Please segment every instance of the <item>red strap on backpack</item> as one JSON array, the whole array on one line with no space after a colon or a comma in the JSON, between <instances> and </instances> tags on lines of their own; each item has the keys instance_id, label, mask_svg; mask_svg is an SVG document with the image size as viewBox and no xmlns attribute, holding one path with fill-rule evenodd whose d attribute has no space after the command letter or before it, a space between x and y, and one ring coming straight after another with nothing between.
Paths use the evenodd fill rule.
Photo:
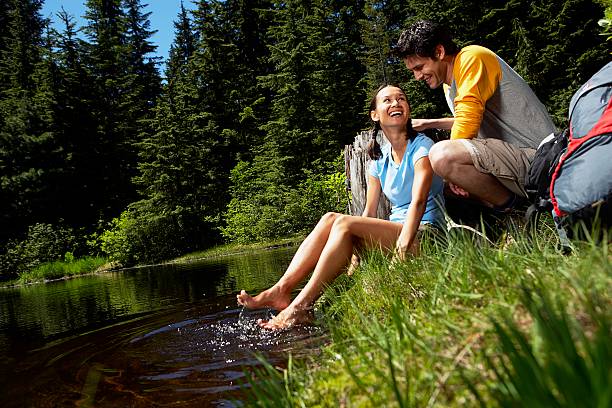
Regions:
<instances>
[{"instance_id":1,"label":"red strap on backpack","mask_svg":"<svg viewBox=\"0 0 612 408\"><path fill-rule=\"evenodd\" d=\"M612 133L612 98L611 98L603 114L593 128L583 137L577 139L573 137L572 127L570 124L570 138L567 151L560 159L552 176L550 187L550 196L553 206L555 214L560 217L567 215L564 211L559 208L556 198L554 195L554 188L555 182L561 171L561 168L566 159L570 157L582 144L591 139L600 135Z\"/></svg>"}]
</instances>

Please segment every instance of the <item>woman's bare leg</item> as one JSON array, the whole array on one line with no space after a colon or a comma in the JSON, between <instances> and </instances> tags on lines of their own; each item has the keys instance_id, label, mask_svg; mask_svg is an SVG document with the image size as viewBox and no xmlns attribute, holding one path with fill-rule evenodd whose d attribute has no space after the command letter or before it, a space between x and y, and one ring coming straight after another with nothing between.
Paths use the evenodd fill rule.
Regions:
<instances>
[{"instance_id":1,"label":"woman's bare leg","mask_svg":"<svg viewBox=\"0 0 612 408\"><path fill-rule=\"evenodd\" d=\"M328 239L335 220L343 214L329 212L324 215L315 227L303 242L298 249L286 271L276 284L270 288L253 297L243 290L237 296L237 300L239 304L251 309L266 307L271 307L277 310L282 310L288 306L291 300L290 296L293 289L313 270L319 259Z\"/></svg>"},{"instance_id":2,"label":"woman's bare leg","mask_svg":"<svg viewBox=\"0 0 612 408\"><path fill-rule=\"evenodd\" d=\"M259 321L260 326L272 330L287 327L297 323L308 321L308 312L325 287L335 279L347 265L352 255L355 241L360 241L364 246L371 247L379 246L388 249L393 248L402 228L402 224L373 218L350 216L342 216L337 218L333 225L326 244L317 263L312 276L306 285L294 300L274 318L268 321Z\"/></svg>"}]
</instances>

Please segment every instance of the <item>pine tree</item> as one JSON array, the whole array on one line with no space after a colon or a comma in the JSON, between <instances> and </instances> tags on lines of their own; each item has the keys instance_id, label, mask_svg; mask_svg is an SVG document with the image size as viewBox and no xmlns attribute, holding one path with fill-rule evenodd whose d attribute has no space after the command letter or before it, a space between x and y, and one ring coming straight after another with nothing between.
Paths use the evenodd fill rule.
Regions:
<instances>
[{"instance_id":1,"label":"pine tree","mask_svg":"<svg viewBox=\"0 0 612 408\"><path fill-rule=\"evenodd\" d=\"M599 33L598 20L603 13L603 6L592 0L566 0L561 2L550 0L542 0L531 2L520 0L509 1L503 8L490 9L483 17L479 24L481 31L490 33L485 37L488 44L512 65L525 79L548 108L558 126L565 126L569 101L574 92L610 59L606 54L607 48L604 39ZM510 22L504 25L496 24L501 20Z\"/></svg>"},{"instance_id":2,"label":"pine tree","mask_svg":"<svg viewBox=\"0 0 612 408\"><path fill-rule=\"evenodd\" d=\"M157 32L150 30L149 18L152 12L143 12L144 7L139 0L124 0L124 6L126 10L126 42L128 55L127 68L130 80L131 98L129 105L132 110L133 119L136 121L149 116L149 110L154 106L155 102L161 91L161 80L157 66L158 66L160 57L150 56L156 52L157 47L149 39Z\"/></svg>"},{"instance_id":3,"label":"pine tree","mask_svg":"<svg viewBox=\"0 0 612 408\"><path fill-rule=\"evenodd\" d=\"M389 60L391 40L391 34L388 29L388 21L381 2L374 0L366 0L364 7L364 17L360 22L362 33L361 37L364 47L360 55L362 64L366 67L365 87L368 89L375 89L382 83L397 81L393 76L391 71L393 67L389 64Z\"/></svg>"},{"instance_id":4,"label":"pine tree","mask_svg":"<svg viewBox=\"0 0 612 408\"><path fill-rule=\"evenodd\" d=\"M256 7L267 7L267 1L254 2L238 1L214 2L202 1L197 4L192 23L183 6L175 22L176 34L166 72L167 80L154 123L154 132L141 143L140 166L141 175L136 179L144 199L132 205L138 217L144 214L170 229L181 226L174 235L175 240L163 243L167 248L196 249L219 239L220 216L229 201L229 172L241 155L248 153L251 145L259 140L260 114L264 105L256 77L269 68L265 57L268 51L261 30L263 21Z\"/></svg>"},{"instance_id":5,"label":"pine tree","mask_svg":"<svg viewBox=\"0 0 612 408\"><path fill-rule=\"evenodd\" d=\"M96 198L103 219L107 219L112 215L116 215L130 202L138 198L132 180L137 174L137 145L148 125L143 121L150 117L152 108L159 92L160 80L155 61L146 56L155 49L149 40L153 32L149 30L148 14L142 14L142 7L139 1L126 1L124 10L122 0L87 0L88 9L85 16L88 22L84 29L90 40L88 55L88 66L95 85L96 103L92 108L96 119L96 133L93 137L96 155L93 164L98 176L94 183L98 192Z\"/></svg>"},{"instance_id":6,"label":"pine tree","mask_svg":"<svg viewBox=\"0 0 612 408\"><path fill-rule=\"evenodd\" d=\"M196 37L193 31L191 20L184 5L182 0L180 11L174 23L175 32L174 33L174 40L170 48L169 57L166 66L165 74L168 85L167 92L172 93L173 84L183 78L186 73L188 62L195 50L196 44Z\"/></svg>"},{"instance_id":7,"label":"pine tree","mask_svg":"<svg viewBox=\"0 0 612 408\"><path fill-rule=\"evenodd\" d=\"M232 147L233 154L232 163L252 157L251 147L262 144L263 138L263 133L261 129L267 118L271 102L271 93L258 85L258 78L273 72L273 67L269 60L270 53L267 44L267 30L271 23L268 17L268 11L272 6L272 2L268 0L230 0L225 2L223 10L223 16L219 16L218 21L223 24L223 31L229 33L232 45L232 51L231 58L226 58L224 65L224 71L231 69L233 73L223 86L227 100L233 101L229 110L226 109L224 117L221 121L223 128L232 129L233 138L229 142ZM218 53L223 54L226 50L220 49Z\"/></svg>"},{"instance_id":8,"label":"pine tree","mask_svg":"<svg viewBox=\"0 0 612 408\"><path fill-rule=\"evenodd\" d=\"M413 75L406 68L403 62L393 57L392 51L402 30L415 19L422 18L432 18L427 12L433 10L444 9L442 3L422 4L414 7L402 1L396 0L367 0L364 9L364 17L361 21L361 37L364 49L361 55L362 63L366 66L368 73L365 79L368 96L383 83L396 83L402 85L408 96L413 117L436 117L448 114L448 109L441 93L437 90L431 90L427 87L414 81ZM369 97L365 102L364 108L369 110Z\"/></svg>"},{"instance_id":9,"label":"pine tree","mask_svg":"<svg viewBox=\"0 0 612 408\"><path fill-rule=\"evenodd\" d=\"M0 95L0 200L1 204L0 237L1 241L24 232L28 224L48 219L52 210L46 206L45 198L53 189L49 182L50 172L55 165L58 148L54 140L53 127L52 98L49 67L42 57L44 50L43 30L47 23L40 15L41 1L11 0L8 9L8 29L3 40L7 47L0 53L0 78L2 78L2 87Z\"/></svg>"},{"instance_id":10,"label":"pine tree","mask_svg":"<svg viewBox=\"0 0 612 408\"><path fill-rule=\"evenodd\" d=\"M97 166L92 164L97 162L97 141L93 138L96 134L96 118L94 112L96 93L91 73L86 65L87 44L78 37L78 30L72 16L62 9L57 15L63 27L61 32L56 33L56 50L53 57L57 66L54 89L55 98L54 111L57 136L65 156L65 171L55 182L61 192L63 198L61 206L64 220L74 227L83 227L89 232L99 221L96 180L100 178Z\"/></svg>"},{"instance_id":11,"label":"pine tree","mask_svg":"<svg viewBox=\"0 0 612 408\"><path fill-rule=\"evenodd\" d=\"M11 10L9 1L0 2L0 57L2 61L4 61L4 57L7 50L9 46L8 42L10 38L10 32L9 28L10 24L10 10ZM1 91L7 88L9 84L9 76L7 76L8 72L3 69L0 72L0 91Z\"/></svg>"},{"instance_id":12,"label":"pine tree","mask_svg":"<svg viewBox=\"0 0 612 408\"><path fill-rule=\"evenodd\" d=\"M366 90L362 82L367 70L359 56L363 49L359 21L363 19L364 1L333 0L325 3L325 21L323 42L330 44L324 47L318 46L321 63L313 78L313 87L316 91L313 105L318 107L315 117L321 130L314 138L315 145L319 152L319 159L328 162L336 158L345 145L353 142L355 134L361 129L368 120L369 116L364 114L359 102L366 99ZM340 102L342 109L337 109Z\"/></svg>"},{"instance_id":13,"label":"pine tree","mask_svg":"<svg viewBox=\"0 0 612 408\"><path fill-rule=\"evenodd\" d=\"M358 61L358 22L362 17L361 10L347 6L342 2L314 1L290 1L282 3L273 11L274 23L268 31L271 42L271 62L277 67L276 71L262 78L261 85L268 88L274 95L270 119L264 127L268 137L274 139L282 155L294 158L288 166L290 176L286 179L293 183L300 179L301 169L310 167L316 159L330 160L338 154L344 144L351 139L362 123L362 105L354 100L362 101L364 96L359 84L366 70Z\"/></svg>"},{"instance_id":14,"label":"pine tree","mask_svg":"<svg viewBox=\"0 0 612 408\"><path fill-rule=\"evenodd\" d=\"M134 179L144 199L130 205L142 228L142 233L151 246L159 246L158 255L198 249L217 240L219 235L216 229L216 216L226 201L227 177L223 175L228 157L223 136L211 112L212 90L206 65L201 60L206 53L196 54L194 41L196 34L190 30L191 24L183 7L176 26L176 36L172 46L167 74L167 82L155 111L155 117L152 123L151 134L140 143L139 164L140 175ZM174 232L168 239L154 239L151 235L164 230ZM199 5L200 15L208 13L207 2Z\"/></svg>"},{"instance_id":15,"label":"pine tree","mask_svg":"<svg viewBox=\"0 0 612 408\"><path fill-rule=\"evenodd\" d=\"M92 181L94 198L102 219L107 219L116 214L135 197L130 191L129 158L131 149L130 140L125 140L119 129L124 127L122 106L122 97L126 92L126 48L124 17L119 0L87 0L85 18L87 22L83 30L89 39L86 57L86 62L97 99L91 107L95 120L95 133L87 136L91 141L94 153L90 160L91 173L95 175Z\"/></svg>"}]
</instances>

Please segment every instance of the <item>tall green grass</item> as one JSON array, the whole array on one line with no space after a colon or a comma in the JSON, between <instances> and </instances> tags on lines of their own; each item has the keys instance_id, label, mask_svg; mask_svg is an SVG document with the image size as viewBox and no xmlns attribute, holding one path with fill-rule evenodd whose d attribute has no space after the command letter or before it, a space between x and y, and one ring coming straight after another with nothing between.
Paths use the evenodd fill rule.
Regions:
<instances>
[{"instance_id":1,"label":"tall green grass","mask_svg":"<svg viewBox=\"0 0 612 408\"><path fill-rule=\"evenodd\" d=\"M86 257L77 259L72 258L62 261L55 261L43 263L31 271L20 274L17 283L21 284L39 282L85 274L93 272L108 262L107 259L99 257Z\"/></svg>"},{"instance_id":2,"label":"tall green grass","mask_svg":"<svg viewBox=\"0 0 612 408\"><path fill-rule=\"evenodd\" d=\"M549 221L543 220L536 236L527 236L517 227L502 235L494 245L486 244L467 231L449 234L447 241L424 242L422 256L394 265L379 252L370 252L354 276L338 279L317 304L319 323L328 327L332 341L319 355L306 361L292 362L289 370L280 371L268 366L252 379L250 404L262 406L317 406L384 407L487 406L610 406L611 362L610 321L611 258L607 241L577 243L573 254L564 257L557 251L557 236ZM273 384L278 384L276 391L265 393L262 389L274 390Z\"/></svg>"}]
</instances>

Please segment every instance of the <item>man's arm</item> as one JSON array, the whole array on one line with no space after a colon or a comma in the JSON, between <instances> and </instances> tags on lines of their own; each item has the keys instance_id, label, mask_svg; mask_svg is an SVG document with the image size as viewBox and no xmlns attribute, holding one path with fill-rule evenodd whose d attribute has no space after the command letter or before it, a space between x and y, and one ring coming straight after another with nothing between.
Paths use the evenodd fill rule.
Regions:
<instances>
[{"instance_id":1,"label":"man's arm","mask_svg":"<svg viewBox=\"0 0 612 408\"><path fill-rule=\"evenodd\" d=\"M471 139L477 136L485 109L486 102L495 93L501 78L501 68L495 54L489 50L476 46L470 46L461 51L454 60L453 75L457 89L457 93L453 101L454 105L454 114L455 120L451 130L450 139Z\"/></svg>"},{"instance_id":2,"label":"man's arm","mask_svg":"<svg viewBox=\"0 0 612 408\"><path fill-rule=\"evenodd\" d=\"M429 129L434 129L451 130L455 119L451 117L450 118L446 118L426 119L412 119L412 125L413 129L417 131L421 131Z\"/></svg>"}]
</instances>

